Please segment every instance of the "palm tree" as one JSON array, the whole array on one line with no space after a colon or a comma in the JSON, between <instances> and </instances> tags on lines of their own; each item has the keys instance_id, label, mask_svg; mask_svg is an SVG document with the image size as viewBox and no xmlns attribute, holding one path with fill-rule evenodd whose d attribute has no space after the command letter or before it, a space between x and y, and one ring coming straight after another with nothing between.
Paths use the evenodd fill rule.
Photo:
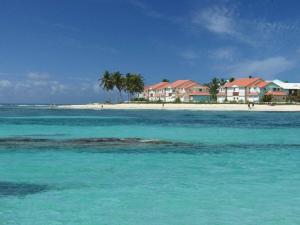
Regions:
<instances>
[{"instance_id":1,"label":"palm tree","mask_svg":"<svg viewBox=\"0 0 300 225\"><path fill-rule=\"evenodd\" d=\"M223 78L221 78L220 81L220 86L221 86L225 85L227 81Z\"/></svg>"},{"instance_id":2,"label":"palm tree","mask_svg":"<svg viewBox=\"0 0 300 225\"><path fill-rule=\"evenodd\" d=\"M134 90L133 88L134 94L141 93L144 91L144 79L142 75L138 74L133 74L133 82Z\"/></svg>"},{"instance_id":3,"label":"palm tree","mask_svg":"<svg viewBox=\"0 0 300 225\"><path fill-rule=\"evenodd\" d=\"M125 91L127 92L128 96L128 100L129 102L131 98L131 94L133 93L133 84L132 79L133 81L133 75L131 73L127 73L125 79Z\"/></svg>"},{"instance_id":4,"label":"palm tree","mask_svg":"<svg viewBox=\"0 0 300 225\"><path fill-rule=\"evenodd\" d=\"M125 83L125 89L128 94L128 100L129 102L134 94L143 92L144 88L144 79L140 74L136 74L128 73L126 74Z\"/></svg>"},{"instance_id":5,"label":"palm tree","mask_svg":"<svg viewBox=\"0 0 300 225\"><path fill-rule=\"evenodd\" d=\"M119 71L112 73L111 75L113 83L113 84L117 89L119 93L119 97L118 101L120 102L122 97L122 93L121 93L124 88L124 81L122 75Z\"/></svg>"},{"instance_id":6,"label":"palm tree","mask_svg":"<svg viewBox=\"0 0 300 225\"><path fill-rule=\"evenodd\" d=\"M99 79L100 83L99 86L103 88L103 90L109 93L109 102L111 102L111 100L110 91L113 90L114 86L111 74L110 72L106 70L102 75L103 76Z\"/></svg>"},{"instance_id":7,"label":"palm tree","mask_svg":"<svg viewBox=\"0 0 300 225\"><path fill-rule=\"evenodd\" d=\"M235 79L236 78L232 77L229 79L229 82L233 82Z\"/></svg>"},{"instance_id":8,"label":"palm tree","mask_svg":"<svg viewBox=\"0 0 300 225\"><path fill-rule=\"evenodd\" d=\"M215 77L215 79L214 77L208 85L210 94L211 94L213 100L216 100L217 98L218 90L220 86L220 82L221 83L219 79Z\"/></svg>"},{"instance_id":9,"label":"palm tree","mask_svg":"<svg viewBox=\"0 0 300 225\"><path fill-rule=\"evenodd\" d=\"M169 80L165 78L161 81L164 82L169 82Z\"/></svg>"}]
</instances>

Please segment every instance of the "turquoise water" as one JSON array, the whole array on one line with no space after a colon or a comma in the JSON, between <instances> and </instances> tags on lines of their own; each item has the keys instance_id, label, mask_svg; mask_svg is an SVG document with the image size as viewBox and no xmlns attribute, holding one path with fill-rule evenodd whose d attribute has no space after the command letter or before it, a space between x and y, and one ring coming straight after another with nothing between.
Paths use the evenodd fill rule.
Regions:
<instances>
[{"instance_id":1,"label":"turquoise water","mask_svg":"<svg viewBox=\"0 0 300 225\"><path fill-rule=\"evenodd\" d=\"M238 225L242 224L287 225L300 224L300 113L228 112L150 111L125 111L57 110L44 108L3 106L0 109L0 225L58 225L63 224L78 225L197 225Z\"/></svg>"}]
</instances>

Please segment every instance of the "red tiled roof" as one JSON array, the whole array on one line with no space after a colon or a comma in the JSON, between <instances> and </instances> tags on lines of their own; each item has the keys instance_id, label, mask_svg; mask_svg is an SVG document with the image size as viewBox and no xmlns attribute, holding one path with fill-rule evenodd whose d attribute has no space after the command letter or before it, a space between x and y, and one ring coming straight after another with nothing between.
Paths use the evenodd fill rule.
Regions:
<instances>
[{"instance_id":1,"label":"red tiled roof","mask_svg":"<svg viewBox=\"0 0 300 225\"><path fill-rule=\"evenodd\" d=\"M232 82L227 83L223 86L226 87L231 87L235 86L244 87L248 87L254 85L263 81L261 78L242 78L240 79L235 80Z\"/></svg>"},{"instance_id":2,"label":"red tiled roof","mask_svg":"<svg viewBox=\"0 0 300 225\"><path fill-rule=\"evenodd\" d=\"M189 81L191 82L185 83L181 86L178 87L182 88L190 88L196 86L200 85L199 84L199 83L193 81Z\"/></svg>"},{"instance_id":3,"label":"red tiled roof","mask_svg":"<svg viewBox=\"0 0 300 225\"><path fill-rule=\"evenodd\" d=\"M205 85L198 84L197 87L197 88L208 89L209 89L209 87Z\"/></svg>"},{"instance_id":4,"label":"red tiled roof","mask_svg":"<svg viewBox=\"0 0 300 225\"><path fill-rule=\"evenodd\" d=\"M188 80L177 80L171 84L171 87L174 88L180 88L184 85L188 84L192 81Z\"/></svg>"},{"instance_id":5,"label":"red tiled roof","mask_svg":"<svg viewBox=\"0 0 300 225\"><path fill-rule=\"evenodd\" d=\"M287 93L282 91L269 91L264 95L275 96L287 96Z\"/></svg>"},{"instance_id":6,"label":"red tiled roof","mask_svg":"<svg viewBox=\"0 0 300 225\"><path fill-rule=\"evenodd\" d=\"M200 96L210 96L210 93L208 92L193 92L189 94L191 95L189 96L197 96L195 95Z\"/></svg>"},{"instance_id":7,"label":"red tiled roof","mask_svg":"<svg viewBox=\"0 0 300 225\"><path fill-rule=\"evenodd\" d=\"M145 87L144 90L147 90L152 89L152 90L164 88L170 85L170 83L168 82L161 82L159 83Z\"/></svg>"},{"instance_id":8,"label":"red tiled roof","mask_svg":"<svg viewBox=\"0 0 300 225\"><path fill-rule=\"evenodd\" d=\"M270 82L264 81L262 81L255 85L256 87L263 88L267 86Z\"/></svg>"},{"instance_id":9,"label":"red tiled roof","mask_svg":"<svg viewBox=\"0 0 300 225\"><path fill-rule=\"evenodd\" d=\"M148 85L144 87L144 91L145 91L151 88L151 87L152 86Z\"/></svg>"}]
</instances>

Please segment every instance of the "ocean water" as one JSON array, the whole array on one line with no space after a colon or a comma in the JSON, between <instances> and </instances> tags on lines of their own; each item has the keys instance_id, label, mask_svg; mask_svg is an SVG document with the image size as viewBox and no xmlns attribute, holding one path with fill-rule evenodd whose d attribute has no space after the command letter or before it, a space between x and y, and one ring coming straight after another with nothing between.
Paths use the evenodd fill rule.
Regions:
<instances>
[{"instance_id":1,"label":"ocean water","mask_svg":"<svg viewBox=\"0 0 300 225\"><path fill-rule=\"evenodd\" d=\"M200 225L295 225L300 223L300 113L226 112L159 111L67 110L49 109L45 106L34 107L28 106L0 106L0 225Z\"/></svg>"}]
</instances>

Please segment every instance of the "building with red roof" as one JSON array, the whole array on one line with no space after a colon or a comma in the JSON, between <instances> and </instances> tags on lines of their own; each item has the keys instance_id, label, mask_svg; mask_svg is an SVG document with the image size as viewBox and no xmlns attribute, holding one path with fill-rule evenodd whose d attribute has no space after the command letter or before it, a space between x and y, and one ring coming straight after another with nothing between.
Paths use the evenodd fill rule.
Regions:
<instances>
[{"instance_id":1,"label":"building with red roof","mask_svg":"<svg viewBox=\"0 0 300 225\"><path fill-rule=\"evenodd\" d=\"M172 83L166 82L161 82L153 85L147 86L146 86L142 95L142 97L151 101L152 101L175 102L178 98L181 102L190 102L192 97L190 96L207 96L209 95L209 91L208 87L202 85L197 82L190 80L178 80ZM200 99L201 98L197 97L192 101L196 101L196 99Z\"/></svg>"},{"instance_id":2,"label":"building with red roof","mask_svg":"<svg viewBox=\"0 0 300 225\"><path fill-rule=\"evenodd\" d=\"M282 89L276 84L272 82L264 81L263 79L256 77L258 78L243 78L235 80L227 83L221 87L217 96L217 101L221 103L226 101L231 102L243 102L241 103L250 102L261 102L266 94L270 95L275 92L275 96L277 92L282 92ZM282 100L284 98L273 98L278 100Z\"/></svg>"},{"instance_id":3,"label":"building with red roof","mask_svg":"<svg viewBox=\"0 0 300 225\"><path fill-rule=\"evenodd\" d=\"M262 79L258 77L254 78L250 77L248 78L241 78L227 83L220 88L219 93L217 96L217 101L219 102L223 102L227 101L232 102L259 102L259 93L260 87L259 89L258 85L262 85L265 81Z\"/></svg>"},{"instance_id":4,"label":"building with red roof","mask_svg":"<svg viewBox=\"0 0 300 225\"><path fill-rule=\"evenodd\" d=\"M165 89L171 84L168 82L161 82L159 83L147 86L144 88L144 92L142 93L142 97L150 101L160 101L158 100L164 101L165 95Z\"/></svg>"}]
</instances>

